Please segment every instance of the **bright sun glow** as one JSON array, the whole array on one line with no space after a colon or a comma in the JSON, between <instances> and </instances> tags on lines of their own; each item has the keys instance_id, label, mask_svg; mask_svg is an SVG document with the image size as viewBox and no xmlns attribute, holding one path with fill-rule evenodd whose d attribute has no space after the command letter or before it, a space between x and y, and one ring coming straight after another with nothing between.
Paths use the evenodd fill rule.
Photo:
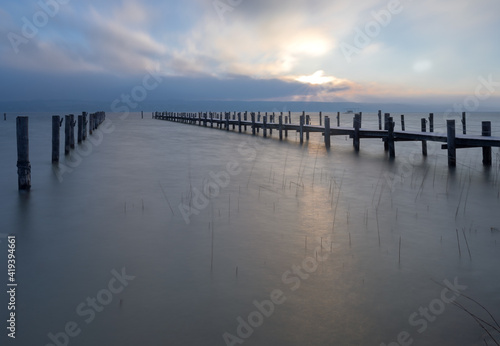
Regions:
<instances>
[{"instance_id":1,"label":"bright sun glow","mask_svg":"<svg viewBox=\"0 0 500 346\"><path fill-rule=\"evenodd\" d=\"M321 56L326 54L330 49L330 43L326 40L322 38L316 37L303 37L293 41L293 42L288 48L289 51L296 54L304 54L312 56Z\"/></svg>"},{"instance_id":2,"label":"bright sun glow","mask_svg":"<svg viewBox=\"0 0 500 346\"><path fill-rule=\"evenodd\" d=\"M307 76L301 76L296 79L297 81L310 84L317 85L328 83L334 81L335 77L324 76L324 71L320 70L318 72L317 70L314 74Z\"/></svg>"}]
</instances>

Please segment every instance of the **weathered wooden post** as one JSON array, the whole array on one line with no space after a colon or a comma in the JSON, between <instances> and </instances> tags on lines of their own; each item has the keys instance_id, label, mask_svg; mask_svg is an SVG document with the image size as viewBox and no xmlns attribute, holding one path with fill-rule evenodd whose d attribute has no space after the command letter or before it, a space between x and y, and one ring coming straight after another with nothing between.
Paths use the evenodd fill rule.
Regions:
<instances>
[{"instance_id":1,"label":"weathered wooden post","mask_svg":"<svg viewBox=\"0 0 500 346\"><path fill-rule=\"evenodd\" d=\"M71 149L75 149L75 132L74 130L76 123L74 119L74 114L70 114L70 147Z\"/></svg>"},{"instance_id":2,"label":"weathered wooden post","mask_svg":"<svg viewBox=\"0 0 500 346\"><path fill-rule=\"evenodd\" d=\"M93 134L94 126L94 114L92 113L90 114L89 115L89 136Z\"/></svg>"},{"instance_id":3,"label":"weathered wooden post","mask_svg":"<svg viewBox=\"0 0 500 346\"><path fill-rule=\"evenodd\" d=\"M337 112L337 127L340 127L340 112Z\"/></svg>"},{"instance_id":4,"label":"weathered wooden post","mask_svg":"<svg viewBox=\"0 0 500 346\"><path fill-rule=\"evenodd\" d=\"M247 125L246 123L248 119L248 111L245 111L244 114L244 122L245 120L244 129L246 133L247 130Z\"/></svg>"},{"instance_id":5,"label":"weathered wooden post","mask_svg":"<svg viewBox=\"0 0 500 346\"><path fill-rule=\"evenodd\" d=\"M225 127L226 125L226 131L229 131L229 125L230 117L230 113L228 113L230 112L226 113L226 122Z\"/></svg>"},{"instance_id":6,"label":"weathered wooden post","mask_svg":"<svg viewBox=\"0 0 500 346\"><path fill-rule=\"evenodd\" d=\"M78 115L78 121L77 136L77 140L79 144L82 142L83 136L83 117L82 115Z\"/></svg>"},{"instance_id":7,"label":"weathered wooden post","mask_svg":"<svg viewBox=\"0 0 500 346\"><path fill-rule=\"evenodd\" d=\"M235 130L236 123L235 122L236 112L233 113L233 117L232 119L233 121L232 125L232 129Z\"/></svg>"},{"instance_id":8,"label":"weathered wooden post","mask_svg":"<svg viewBox=\"0 0 500 346\"><path fill-rule=\"evenodd\" d=\"M405 131L405 117L403 113L401 116L401 127L402 131Z\"/></svg>"},{"instance_id":9,"label":"weathered wooden post","mask_svg":"<svg viewBox=\"0 0 500 346\"><path fill-rule=\"evenodd\" d=\"M214 117L213 113L210 113L210 118L211 128L215 127L214 126Z\"/></svg>"},{"instance_id":10,"label":"weathered wooden post","mask_svg":"<svg viewBox=\"0 0 500 346\"><path fill-rule=\"evenodd\" d=\"M239 112L238 115L238 128L239 133L242 133L242 125L241 112Z\"/></svg>"},{"instance_id":11,"label":"weathered wooden post","mask_svg":"<svg viewBox=\"0 0 500 346\"><path fill-rule=\"evenodd\" d=\"M455 120L447 120L447 136L448 158L448 164L451 168L456 166L456 152L455 135L456 137L455 130Z\"/></svg>"},{"instance_id":12,"label":"weathered wooden post","mask_svg":"<svg viewBox=\"0 0 500 346\"><path fill-rule=\"evenodd\" d=\"M86 140L87 136L87 122L88 124L87 117L88 112L83 112L83 132L82 139L83 141Z\"/></svg>"},{"instance_id":13,"label":"weathered wooden post","mask_svg":"<svg viewBox=\"0 0 500 346\"><path fill-rule=\"evenodd\" d=\"M427 156L427 141L423 140L425 141L422 141L422 152L423 156ZM426 120L427 119L423 118L421 120L421 132L425 133L426 131Z\"/></svg>"},{"instance_id":14,"label":"weathered wooden post","mask_svg":"<svg viewBox=\"0 0 500 346\"><path fill-rule=\"evenodd\" d=\"M325 125L324 136L325 146L328 150L329 149L331 145L330 140L330 120L328 116L325 116Z\"/></svg>"},{"instance_id":15,"label":"weathered wooden post","mask_svg":"<svg viewBox=\"0 0 500 346\"><path fill-rule=\"evenodd\" d=\"M361 124L360 114L355 114L353 121L354 132L353 141L353 145L355 149L356 152L359 152L360 148L360 140L359 136Z\"/></svg>"},{"instance_id":16,"label":"weathered wooden post","mask_svg":"<svg viewBox=\"0 0 500 346\"><path fill-rule=\"evenodd\" d=\"M65 155L68 155L70 151L70 117L69 115L65 115Z\"/></svg>"},{"instance_id":17,"label":"weathered wooden post","mask_svg":"<svg viewBox=\"0 0 500 346\"><path fill-rule=\"evenodd\" d=\"M252 135L256 135L255 115L256 114L252 112L251 114L252 128Z\"/></svg>"},{"instance_id":18,"label":"weathered wooden post","mask_svg":"<svg viewBox=\"0 0 500 346\"><path fill-rule=\"evenodd\" d=\"M282 140L283 140L283 116L281 112L281 115L279 117L279 139Z\"/></svg>"},{"instance_id":19,"label":"weathered wooden post","mask_svg":"<svg viewBox=\"0 0 500 346\"><path fill-rule=\"evenodd\" d=\"M492 151L491 146L485 146L482 148L483 154L483 165L486 166L491 166L492 164ZM482 124L482 136L485 136L490 137L491 135L491 122L489 121L483 121Z\"/></svg>"},{"instance_id":20,"label":"weathered wooden post","mask_svg":"<svg viewBox=\"0 0 500 346\"><path fill-rule=\"evenodd\" d=\"M466 130L466 112L463 112L462 115L462 121L461 119L463 130L463 134L465 135L467 131Z\"/></svg>"},{"instance_id":21,"label":"weathered wooden post","mask_svg":"<svg viewBox=\"0 0 500 346\"><path fill-rule=\"evenodd\" d=\"M60 116L53 116L52 119L52 163L58 163L59 161L60 139Z\"/></svg>"},{"instance_id":22,"label":"weathered wooden post","mask_svg":"<svg viewBox=\"0 0 500 346\"><path fill-rule=\"evenodd\" d=\"M8 120L7 119L7 115L8 114L4 113L4 121Z\"/></svg>"},{"instance_id":23,"label":"weathered wooden post","mask_svg":"<svg viewBox=\"0 0 500 346\"><path fill-rule=\"evenodd\" d=\"M309 125L310 123L310 115L306 115L305 118L305 125ZM309 141L309 131L306 127L305 131L306 135L306 140Z\"/></svg>"},{"instance_id":24,"label":"weathered wooden post","mask_svg":"<svg viewBox=\"0 0 500 346\"><path fill-rule=\"evenodd\" d=\"M31 187L31 167L29 159L29 118L25 116L20 116L16 118L17 142L17 146L18 158L17 162L18 174L18 186L19 190L29 191Z\"/></svg>"},{"instance_id":25,"label":"weathered wooden post","mask_svg":"<svg viewBox=\"0 0 500 346\"><path fill-rule=\"evenodd\" d=\"M382 130L382 112L380 109L378 112L379 129L380 130Z\"/></svg>"},{"instance_id":26,"label":"weathered wooden post","mask_svg":"<svg viewBox=\"0 0 500 346\"><path fill-rule=\"evenodd\" d=\"M263 118L263 136L266 137L267 137L267 115L264 115Z\"/></svg>"},{"instance_id":27,"label":"weathered wooden post","mask_svg":"<svg viewBox=\"0 0 500 346\"><path fill-rule=\"evenodd\" d=\"M394 132L395 122L394 122L392 117L390 117L389 120L388 138L389 154L390 158L393 159L395 158L395 149Z\"/></svg>"},{"instance_id":28,"label":"weathered wooden post","mask_svg":"<svg viewBox=\"0 0 500 346\"><path fill-rule=\"evenodd\" d=\"M273 114L271 116L270 123L273 123L274 125L274 120L275 114L273 111ZM273 129L271 126L269 129L270 136L272 136L273 130Z\"/></svg>"},{"instance_id":29,"label":"weathered wooden post","mask_svg":"<svg viewBox=\"0 0 500 346\"><path fill-rule=\"evenodd\" d=\"M384 116L384 130L387 131L389 130L389 123L390 113L385 113ZM384 144L384 149L385 151L389 151L389 146L388 141L385 141Z\"/></svg>"},{"instance_id":30,"label":"weathered wooden post","mask_svg":"<svg viewBox=\"0 0 500 346\"><path fill-rule=\"evenodd\" d=\"M429 132L434 132L434 115L435 114L431 113L429 115Z\"/></svg>"},{"instance_id":31,"label":"weathered wooden post","mask_svg":"<svg viewBox=\"0 0 500 346\"><path fill-rule=\"evenodd\" d=\"M319 126L323 126L322 123L322 113L320 110L319 115Z\"/></svg>"},{"instance_id":32,"label":"weathered wooden post","mask_svg":"<svg viewBox=\"0 0 500 346\"><path fill-rule=\"evenodd\" d=\"M303 130L304 124L304 115L301 115L300 118L299 133L300 131L300 144L303 144L304 140L303 136L304 132L304 128Z\"/></svg>"},{"instance_id":33,"label":"weathered wooden post","mask_svg":"<svg viewBox=\"0 0 500 346\"><path fill-rule=\"evenodd\" d=\"M141 119L144 119L144 111L141 111Z\"/></svg>"}]
</instances>

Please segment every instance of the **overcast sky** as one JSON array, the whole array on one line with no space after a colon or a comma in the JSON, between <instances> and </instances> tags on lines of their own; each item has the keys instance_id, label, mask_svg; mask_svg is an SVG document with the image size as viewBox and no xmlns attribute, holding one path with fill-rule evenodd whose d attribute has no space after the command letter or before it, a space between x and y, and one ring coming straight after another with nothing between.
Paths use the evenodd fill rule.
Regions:
<instances>
[{"instance_id":1,"label":"overcast sky","mask_svg":"<svg viewBox=\"0 0 500 346\"><path fill-rule=\"evenodd\" d=\"M395 1L363 0L293 0L281 1L259 0L219 0L153 1L117 0L99 1L67 0L3 1L0 10L0 101L43 99L113 99L136 88L136 98L142 98L140 87L146 84L148 97L170 99L267 100L389 102L458 102L479 93L482 102L497 101L500 91L500 55L500 1L494 0L410 0Z\"/></svg>"}]
</instances>

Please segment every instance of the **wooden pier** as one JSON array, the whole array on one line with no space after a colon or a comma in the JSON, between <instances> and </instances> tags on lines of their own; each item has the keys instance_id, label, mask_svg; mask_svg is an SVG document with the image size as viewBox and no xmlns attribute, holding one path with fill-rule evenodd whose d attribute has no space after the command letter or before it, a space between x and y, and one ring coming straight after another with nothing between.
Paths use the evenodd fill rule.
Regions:
<instances>
[{"instance_id":1,"label":"wooden pier","mask_svg":"<svg viewBox=\"0 0 500 346\"><path fill-rule=\"evenodd\" d=\"M353 127L340 127L340 111L337 115L337 127L331 127L329 116L324 116L324 127L322 113L319 114L320 125L311 125L310 116L303 113L298 124L292 124L290 111L287 117L281 112L276 120L276 113L261 115L261 113L236 112L214 113L206 112L192 113L154 112L152 117L156 119L213 128L214 127L228 131L232 128L240 133L250 128L253 136L262 130L263 136L272 135L272 130L277 130L279 134L279 139L283 140L283 132L287 138L289 130L299 133L300 143L304 143L304 134L306 140L309 140L309 134L317 132L323 135L326 148L331 148L330 136L348 136L353 139L354 150L359 152L361 139L369 138L382 140L390 158L395 158L396 152L395 143L401 141L415 141L422 142L422 154L427 157L427 141L442 142L442 149L448 150L448 164L451 168L456 165L456 150L464 148L483 148L483 165L488 166L492 165L491 147L500 147L500 137L491 137L491 122L482 122L482 136L466 135L465 112L462 116L463 134L457 134L455 130L455 120L447 120L446 127L447 133L434 133L434 113L429 114L429 132L426 132L427 119L423 118L421 122L421 132L415 131L405 131L405 118L401 116L402 131L395 131L395 122L388 112L384 114L384 129L382 129L382 112L378 111L379 129L366 129L362 127L362 113L354 114Z\"/></svg>"}]
</instances>

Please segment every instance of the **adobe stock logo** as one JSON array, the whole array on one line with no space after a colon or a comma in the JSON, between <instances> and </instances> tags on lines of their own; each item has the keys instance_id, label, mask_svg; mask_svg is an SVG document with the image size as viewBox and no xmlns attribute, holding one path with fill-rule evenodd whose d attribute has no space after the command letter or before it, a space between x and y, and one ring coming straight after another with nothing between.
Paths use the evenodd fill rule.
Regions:
<instances>
[{"instance_id":1,"label":"adobe stock logo","mask_svg":"<svg viewBox=\"0 0 500 346\"><path fill-rule=\"evenodd\" d=\"M41 0L36 3L40 9L40 10L34 13L31 20L26 17L22 17L23 24L21 30L21 34L10 32L6 35L15 53L18 54L20 51L19 47L23 44L26 44L38 34L40 29L44 27L49 23L49 19L54 17L59 13L61 5L69 4L70 0Z\"/></svg>"}]
</instances>

